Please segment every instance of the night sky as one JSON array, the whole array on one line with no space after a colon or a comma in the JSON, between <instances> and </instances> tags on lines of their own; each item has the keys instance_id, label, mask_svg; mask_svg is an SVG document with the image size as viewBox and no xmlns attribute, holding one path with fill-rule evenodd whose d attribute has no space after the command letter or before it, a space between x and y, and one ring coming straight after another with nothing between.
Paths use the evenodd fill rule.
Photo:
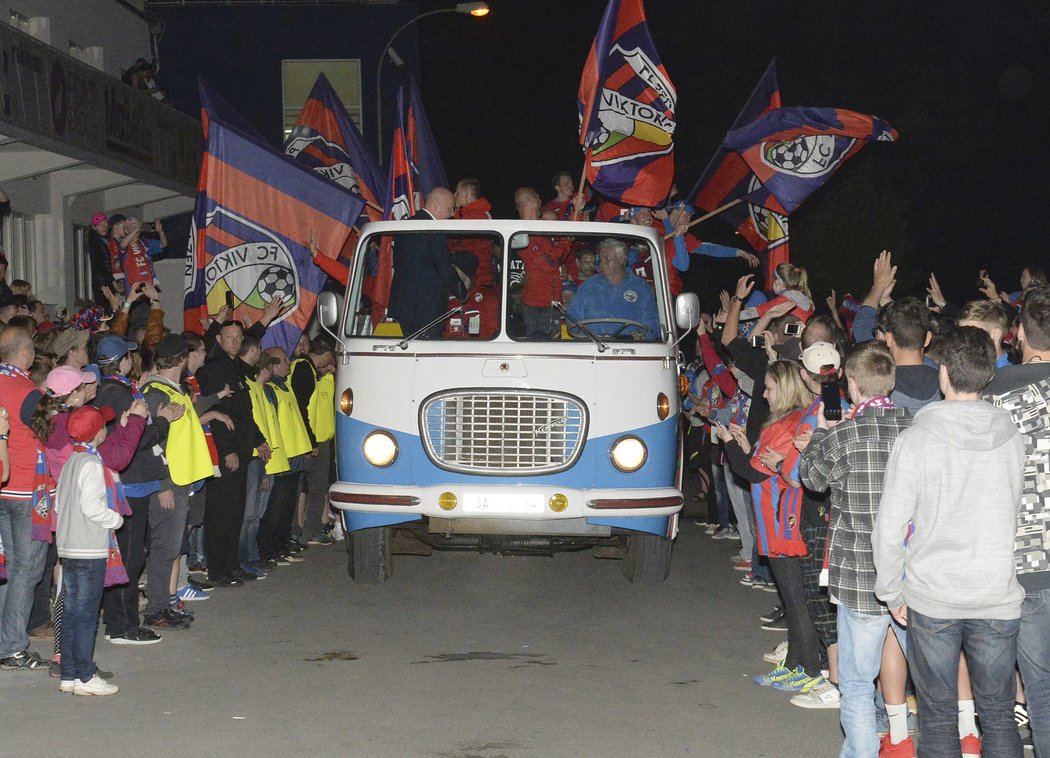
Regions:
<instances>
[{"instance_id":1,"label":"night sky","mask_svg":"<svg viewBox=\"0 0 1050 758\"><path fill-rule=\"evenodd\" d=\"M871 261L881 248L893 250L901 266L897 294L921 294L929 271L937 272L950 299L970 298L979 268L987 268L1001 289L1016 289L1020 270L1028 261L1050 266L1044 251L1048 227L1044 185L1050 129L1050 10L1042 2L975 3L863 3L647 0L645 5L656 46L678 92L676 144L677 181L683 192L692 187L770 59L776 55L783 102L786 106L836 106L878 115L893 124L902 135L898 143L869 145L792 215L792 260L808 268L819 301L832 285L862 296L870 282ZM529 184L548 197L551 173L566 169L578 178L583 162L577 142L576 93L582 66L605 6L604 0L488 0L493 12L482 20L447 13L417 23L423 97L450 180L475 175L498 215L511 216L513 189ZM220 90L274 92L264 81L227 80L216 64L215 42L197 26L194 41L178 32L191 11L172 17L159 7L170 27L163 44L175 44L183 82L196 64ZM687 280L706 296L743 271L734 264L700 262ZM702 238L734 244L731 227L713 219L696 228ZM278 30L254 27L248 11L240 10L238 28L259 45ZM330 46L340 31L322 25L315 34ZM332 11L303 4L294 10L305 18ZM344 55L373 62L377 52L347 49ZM420 11L451 6L452 2L417 2ZM359 16L368 12L358 6L345 11Z\"/></svg>"}]
</instances>

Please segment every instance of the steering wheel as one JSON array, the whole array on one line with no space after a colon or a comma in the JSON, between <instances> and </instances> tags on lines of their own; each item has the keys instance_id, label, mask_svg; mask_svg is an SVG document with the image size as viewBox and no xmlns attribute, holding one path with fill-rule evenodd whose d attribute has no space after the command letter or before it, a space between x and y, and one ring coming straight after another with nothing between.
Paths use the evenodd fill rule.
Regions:
<instances>
[{"instance_id":1,"label":"steering wheel","mask_svg":"<svg viewBox=\"0 0 1050 758\"><path fill-rule=\"evenodd\" d=\"M599 323L604 324L620 324L619 328L611 334L598 334L599 337L615 339L620 338L628 329L639 330L644 334L648 331L648 327L644 324L635 320L607 317L603 318L594 318L578 320L577 322L568 324L567 329L570 335L577 339L582 338L586 336L576 327Z\"/></svg>"}]
</instances>

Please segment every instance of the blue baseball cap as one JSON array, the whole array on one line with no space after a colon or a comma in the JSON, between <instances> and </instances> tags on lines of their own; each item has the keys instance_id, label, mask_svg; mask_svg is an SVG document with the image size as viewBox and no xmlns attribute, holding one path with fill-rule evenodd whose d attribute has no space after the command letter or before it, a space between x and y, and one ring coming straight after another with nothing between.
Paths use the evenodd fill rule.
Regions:
<instances>
[{"instance_id":1,"label":"blue baseball cap","mask_svg":"<svg viewBox=\"0 0 1050 758\"><path fill-rule=\"evenodd\" d=\"M134 351L138 347L136 343L126 341L122 337L114 335L110 335L105 337L100 341L96 352L97 360L102 363L121 359L130 351Z\"/></svg>"}]
</instances>

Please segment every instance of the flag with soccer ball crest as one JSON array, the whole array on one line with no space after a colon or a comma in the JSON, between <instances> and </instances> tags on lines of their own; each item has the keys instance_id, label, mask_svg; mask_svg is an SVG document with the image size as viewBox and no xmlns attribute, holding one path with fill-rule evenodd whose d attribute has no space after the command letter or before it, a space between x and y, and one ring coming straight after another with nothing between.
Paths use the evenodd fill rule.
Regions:
<instances>
[{"instance_id":1,"label":"flag with soccer ball crest","mask_svg":"<svg viewBox=\"0 0 1050 758\"><path fill-rule=\"evenodd\" d=\"M320 250L340 250L365 203L361 197L226 124L214 112L207 121L207 147L202 165L186 267L185 328L199 331L202 318L215 314L232 298L234 319L256 322L269 303L278 298L283 306L264 336L263 346L280 346L291 352L312 317L316 298L328 276L313 263L309 247L312 234Z\"/></svg>"}]
</instances>

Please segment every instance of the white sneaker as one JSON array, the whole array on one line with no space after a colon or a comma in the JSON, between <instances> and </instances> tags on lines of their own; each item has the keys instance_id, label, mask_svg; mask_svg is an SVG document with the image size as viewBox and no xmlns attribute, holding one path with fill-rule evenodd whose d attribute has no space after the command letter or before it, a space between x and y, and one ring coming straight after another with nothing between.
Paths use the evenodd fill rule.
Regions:
<instances>
[{"instance_id":1,"label":"white sneaker","mask_svg":"<svg viewBox=\"0 0 1050 758\"><path fill-rule=\"evenodd\" d=\"M836 686L825 680L823 680L807 691L794 695L790 701L793 705L809 709L836 709L840 707L840 693Z\"/></svg>"},{"instance_id":2,"label":"white sneaker","mask_svg":"<svg viewBox=\"0 0 1050 758\"><path fill-rule=\"evenodd\" d=\"M72 693L74 689L74 680L60 680L59 691L63 693Z\"/></svg>"},{"instance_id":3,"label":"white sneaker","mask_svg":"<svg viewBox=\"0 0 1050 758\"><path fill-rule=\"evenodd\" d=\"M785 641L777 645L773 651L764 654L762 657L765 662L781 666L786 658L788 647L788 643L785 639Z\"/></svg>"},{"instance_id":4,"label":"white sneaker","mask_svg":"<svg viewBox=\"0 0 1050 758\"><path fill-rule=\"evenodd\" d=\"M74 681L72 691L74 695L95 696L104 696L114 694L118 692L118 686L108 683L96 674L90 680L86 681L78 680Z\"/></svg>"}]
</instances>

